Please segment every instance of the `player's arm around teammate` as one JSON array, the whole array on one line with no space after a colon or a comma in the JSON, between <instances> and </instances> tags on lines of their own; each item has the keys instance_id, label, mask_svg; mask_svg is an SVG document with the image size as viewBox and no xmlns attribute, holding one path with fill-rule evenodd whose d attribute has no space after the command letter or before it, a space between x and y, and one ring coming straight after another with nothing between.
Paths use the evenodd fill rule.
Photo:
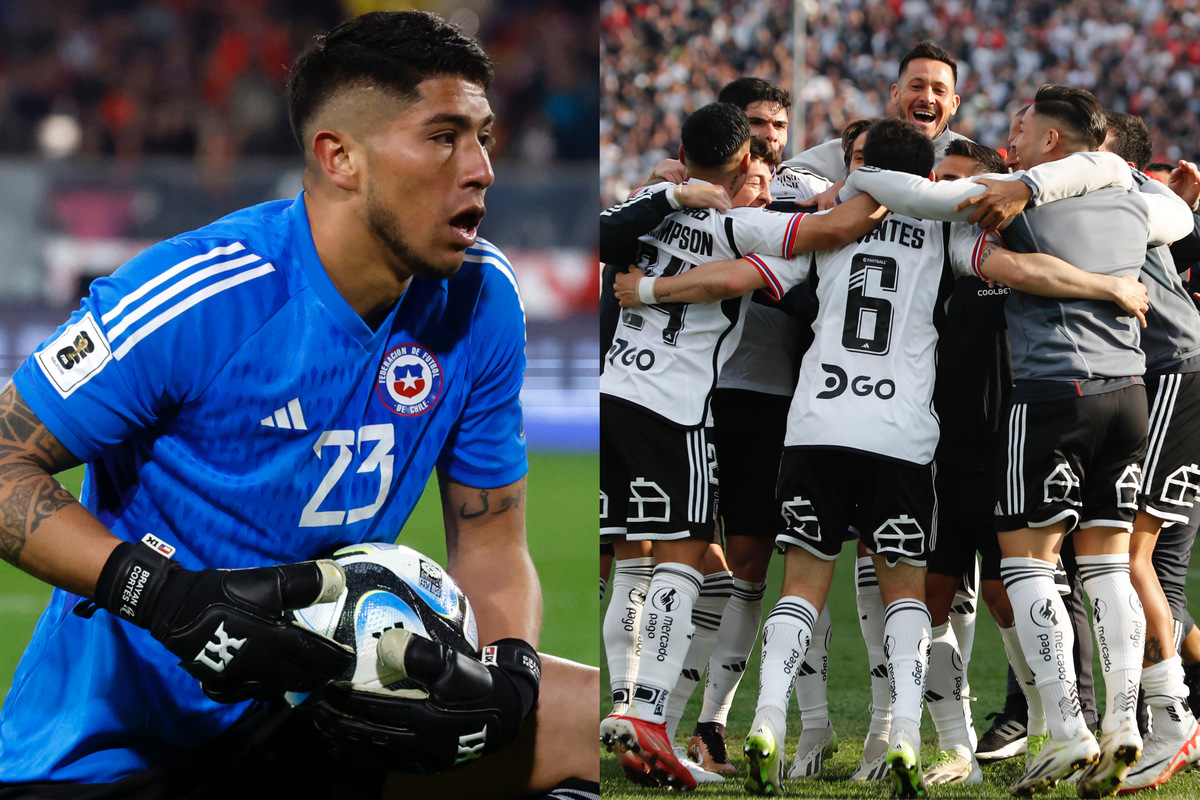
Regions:
<instances>
[{"instance_id":1,"label":"player's arm around teammate","mask_svg":"<svg viewBox=\"0 0 1200 800\"><path fill-rule=\"evenodd\" d=\"M766 289L774 300L784 295L771 272L747 258L733 261L710 262L678 275L647 279L639 269L618 276L613 289L623 307L662 302L709 302L738 296L757 289ZM828 212L806 215L798 226L795 250L796 254L828 249L844 244L869 232L887 212L869 197L858 197Z\"/></svg>"}]
</instances>

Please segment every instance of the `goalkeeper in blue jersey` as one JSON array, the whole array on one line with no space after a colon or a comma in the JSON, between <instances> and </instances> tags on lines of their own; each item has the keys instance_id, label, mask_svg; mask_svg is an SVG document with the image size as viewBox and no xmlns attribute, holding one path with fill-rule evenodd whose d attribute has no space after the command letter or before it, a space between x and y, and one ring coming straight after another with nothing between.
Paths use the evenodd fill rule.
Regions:
<instances>
[{"instance_id":1,"label":"goalkeeper in blue jersey","mask_svg":"<svg viewBox=\"0 0 1200 800\"><path fill-rule=\"evenodd\" d=\"M369 13L321 35L288 76L288 110L306 159L304 190L295 200L264 203L155 245L92 286L78 311L27 359L0 394L0 556L57 587L33 634L0 714L0 798L386 797L522 795L587 797L598 792L596 670L535 653L541 617L540 587L525 544L525 451L519 395L525 363L523 309L512 267L497 248L476 236L493 176L488 151L494 118L485 95L493 70L479 44L433 14ZM469 595L486 649L478 660L394 630L386 644L430 695L419 700L334 681L353 658L344 648L287 622L287 611L336 596L342 578L334 562L314 559L346 544L396 538L436 466L441 489L450 571ZM87 464L81 502L76 502L51 476L78 463ZM294 711L281 698L288 691L316 693Z\"/></svg>"}]
</instances>

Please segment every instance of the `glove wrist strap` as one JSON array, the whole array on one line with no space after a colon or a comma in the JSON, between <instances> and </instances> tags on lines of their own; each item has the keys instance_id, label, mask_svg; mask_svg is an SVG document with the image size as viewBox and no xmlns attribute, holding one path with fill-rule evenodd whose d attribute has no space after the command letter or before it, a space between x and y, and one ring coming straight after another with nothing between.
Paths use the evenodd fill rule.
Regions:
<instances>
[{"instance_id":1,"label":"glove wrist strap","mask_svg":"<svg viewBox=\"0 0 1200 800\"><path fill-rule=\"evenodd\" d=\"M521 697L523 718L529 714L537 700L539 692L541 673L540 659L535 649L525 641L515 638L506 638L485 646L481 652L481 660L484 664L497 666L507 675L514 679L514 685Z\"/></svg>"},{"instance_id":2,"label":"glove wrist strap","mask_svg":"<svg viewBox=\"0 0 1200 800\"><path fill-rule=\"evenodd\" d=\"M112 553L103 567L96 586L95 602L98 606L139 627L149 628L155 601L169 572L180 567L158 554L147 545L122 542Z\"/></svg>"}]
</instances>

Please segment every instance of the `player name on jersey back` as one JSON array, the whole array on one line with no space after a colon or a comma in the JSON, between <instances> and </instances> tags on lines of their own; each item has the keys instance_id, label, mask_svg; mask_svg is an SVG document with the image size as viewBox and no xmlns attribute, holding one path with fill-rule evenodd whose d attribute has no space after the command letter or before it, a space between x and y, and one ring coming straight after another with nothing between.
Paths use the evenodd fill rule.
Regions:
<instances>
[{"instance_id":1,"label":"player name on jersey back","mask_svg":"<svg viewBox=\"0 0 1200 800\"><path fill-rule=\"evenodd\" d=\"M847 246L817 253L812 261L819 280L817 291L821 311L814 326L814 343L805 355L789 415L785 446L847 448L918 465L932 460L939 436L938 420L932 406L936 348L938 336L936 321L955 274L969 275L979 235L968 226L921 220L890 213L874 230Z\"/></svg>"},{"instance_id":2,"label":"player name on jersey back","mask_svg":"<svg viewBox=\"0 0 1200 800\"><path fill-rule=\"evenodd\" d=\"M709 413L709 401L721 365L738 343L746 297L720 302L690 304L668 303L623 310L601 377L600 393L645 408L671 423L685 427L705 426ZM654 231L640 238L637 264L649 277L674 276L706 262L735 259L752 252L791 256L801 214L786 214L742 207L723 214L713 210L687 208L669 215Z\"/></svg>"}]
</instances>

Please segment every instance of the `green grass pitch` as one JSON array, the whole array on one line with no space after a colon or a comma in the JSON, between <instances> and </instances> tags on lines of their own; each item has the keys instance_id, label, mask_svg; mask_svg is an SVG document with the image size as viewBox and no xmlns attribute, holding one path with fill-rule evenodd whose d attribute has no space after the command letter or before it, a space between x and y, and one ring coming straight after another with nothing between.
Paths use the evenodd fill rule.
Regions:
<instances>
[{"instance_id":1,"label":"green grass pitch","mask_svg":"<svg viewBox=\"0 0 1200 800\"><path fill-rule=\"evenodd\" d=\"M840 740L839 749L817 779L784 781L786 796L802 798L889 798L888 782L865 784L846 781L858 764L869 723L870 693L865 651L856 615L853 581L854 552L850 544L839 558L829 603L833 620L828 689L830 717ZM981 734L989 726L985 714L1002 709L1007 662L998 631L985 609L980 612L969 675L976 729ZM705 784L693 793L704 798L743 798L749 796L742 787L745 775L741 749L752 721L758 685L759 645L757 641L730 714L726 737L738 774L723 784ZM930 798L1009 798L1008 788L1018 778L1023 767L1023 756L983 766L984 783L977 786L930 786ZM664 791L638 788L626 780L614 756L601 750L601 796L615 799L663 797ZM1139 796L1158 798L1200 798L1200 771L1175 777L1162 789ZM679 729L678 742L684 745L700 710L701 686L692 697ZM801 726L794 700L788 718L786 766L790 765ZM766 592L766 611L778 599L781 580L781 558L774 558ZM926 713L922 731L922 761L929 764L936 751L936 733ZM1075 784L1061 784L1045 797L1077 797ZM1102 675L1098 664L1094 667L1101 711L1104 705ZM1200 603L1200 593L1189 578L1189 602ZM611 707L606 697L601 697L600 714L607 714ZM602 688L607 689L607 669L602 665Z\"/></svg>"},{"instance_id":2,"label":"green grass pitch","mask_svg":"<svg viewBox=\"0 0 1200 800\"><path fill-rule=\"evenodd\" d=\"M595 505L598 461L594 455L562 455L531 452L527 487L529 548L540 573L545 605L543 632L539 649L592 665L599 664L596 584L598 561L595 534ZM0 691L7 694L16 665L51 591L49 586L5 563L0 563ZM445 544L436 484L432 478L423 498L399 540L445 563ZM77 493L83 470L77 469L59 476L66 487Z\"/></svg>"}]
</instances>

